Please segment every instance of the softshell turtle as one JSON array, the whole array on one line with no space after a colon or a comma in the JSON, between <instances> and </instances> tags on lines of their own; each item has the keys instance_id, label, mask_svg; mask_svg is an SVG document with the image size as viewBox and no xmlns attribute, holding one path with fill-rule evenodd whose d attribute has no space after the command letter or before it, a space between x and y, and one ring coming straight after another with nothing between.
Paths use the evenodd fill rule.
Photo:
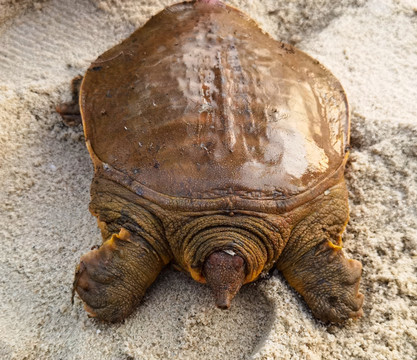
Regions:
<instances>
[{"instance_id":1,"label":"softshell turtle","mask_svg":"<svg viewBox=\"0 0 417 360\"><path fill-rule=\"evenodd\" d=\"M123 319L133 311L164 266L171 263L201 283L211 286L217 307L227 308L240 287L276 268L303 297L315 316L324 321L337 322L362 316L363 295L358 292L362 268L358 261L348 259L343 255L341 235L348 221L348 204L344 173L349 147L349 112L345 94L339 81L317 61L291 46L273 39L245 14L216 0L199 0L173 5L160 12L124 41L98 57L87 71L81 85L79 102L87 146L94 164L90 209L97 218L104 240L102 245L82 256L76 271L74 286L90 315L111 322ZM77 111L67 105L58 108L63 116L72 120Z\"/></svg>"}]
</instances>

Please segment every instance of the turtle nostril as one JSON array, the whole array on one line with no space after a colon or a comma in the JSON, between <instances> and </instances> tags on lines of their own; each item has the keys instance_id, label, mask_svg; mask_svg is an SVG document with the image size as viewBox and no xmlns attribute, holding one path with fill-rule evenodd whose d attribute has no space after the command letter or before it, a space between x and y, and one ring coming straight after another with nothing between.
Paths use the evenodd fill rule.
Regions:
<instances>
[{"instance_id":1,"label":"turtle nostril","mask_svg":"<svg viewBox=\"0 0 417 360\"><path fill-rule=\"evenodd\" d=\"M230 307L230 301L229 304L216 304L216 306L220 309L224 310L228 310Z\"/></svg>"},{"instance_id":2,"label":"turtle nostril","mask_svg":"<svg viewBox=\"0 0 417 360\"><path fill-rule=\"evenodd\" d=\"M229 309L231 304L231 300L230 296L226 296L223 298L216 298L216 307L220 309L225 310Z\"/></svg>"}]
</instances>

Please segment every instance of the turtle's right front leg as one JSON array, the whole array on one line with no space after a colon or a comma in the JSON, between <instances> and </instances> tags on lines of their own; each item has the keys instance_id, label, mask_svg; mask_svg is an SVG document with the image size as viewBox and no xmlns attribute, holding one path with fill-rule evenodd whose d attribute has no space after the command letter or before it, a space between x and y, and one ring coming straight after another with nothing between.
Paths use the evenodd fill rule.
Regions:
<instances>
[{"instance_id":1,"label":"turtle's right front leg","mask_svg":"<svg viewBox=\"0 0 417 360\"><path fill-rule=\"evenodd\" d=\"M72 99L70 102L61 104L56 106L56 110L61 116L65 124L69 126L76 126L82 123L79 104L79 94L81 85L83 78L82 76L78 76L73 79L71 83L72 93Z\"/></svg>"},{"instance_id":2,"label":"turtle's right front leg","mask_svg":"<svg viewBox=\"0 0 417 360\"><path fill-rule=\"evenodd\" d=\"M105 321L114 322L124 319L135 309L144 295L146 290L156 278L165 264L161 256L156 252L152 246L139 236L133 235L123 228L118 235L114 234L98 248L82 256L80 263L77 267L73 288L73 295L75 290L84 302L85 308L89 315Z\"/></svg>"}]
</instances>

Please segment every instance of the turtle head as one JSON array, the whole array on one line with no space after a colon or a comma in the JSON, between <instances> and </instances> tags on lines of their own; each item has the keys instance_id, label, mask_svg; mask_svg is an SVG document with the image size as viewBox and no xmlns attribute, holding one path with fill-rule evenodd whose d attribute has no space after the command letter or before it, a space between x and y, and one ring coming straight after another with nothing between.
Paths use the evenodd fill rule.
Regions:
<instances>
[{"instance_id":1,"label":"turtle head","mask_svg":"<svg viewBox=\"0 0 417 360\"><path fill-rule=\"evenodd\" d=\"M207 283L210 287L215 298L216 306L221 309L227 309L230 307L230 303L241 287L244 281L246 273L245 268L245 262L242 257L236 255L232 252L221 251L217 251L208 256L204 264L203 271Z\"/></svg>"}]
</instances>

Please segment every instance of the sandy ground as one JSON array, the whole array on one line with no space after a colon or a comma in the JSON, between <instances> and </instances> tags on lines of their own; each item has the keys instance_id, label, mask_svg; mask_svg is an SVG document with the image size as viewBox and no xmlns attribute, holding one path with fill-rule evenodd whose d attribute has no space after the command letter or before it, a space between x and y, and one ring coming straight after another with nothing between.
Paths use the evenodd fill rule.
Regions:
<instances>
[{"instance_id":1,"label":"sandy ground","mask_svg":"<svg viewBox=\"0 0 417 360\"><path fill-rule=\"evenodd\" d=\"M0 359L394 359L417 359L417 23L417 3L413 0L333 1L329 0L265 1L229 1L249 13L276 38L291 42L321 61L340 79L348 94L352 110L352 151L346 174L350 191L351 217L344 239L346 252L363 263L364 269L361 291L365 294L364 317L341 326L326 326L315 320L301 298L289 287L278 272L266 280L244 287L227 313L214 308L209 289L170 269L166 269L150 290L138 310L122 324L106 325L87 318L78 299L72 308L70 298L74 269L80 256L101 240L95 220L88 212L89 191L92 169L80 128L70 129L63 125L54 110L55 105L70 98L69 82L76 74L81 74L99 54L125 37L152 15L175 1L94 0L0 1L0 234L1 238L0 265Z\"/></svg>"}]
</instances>

